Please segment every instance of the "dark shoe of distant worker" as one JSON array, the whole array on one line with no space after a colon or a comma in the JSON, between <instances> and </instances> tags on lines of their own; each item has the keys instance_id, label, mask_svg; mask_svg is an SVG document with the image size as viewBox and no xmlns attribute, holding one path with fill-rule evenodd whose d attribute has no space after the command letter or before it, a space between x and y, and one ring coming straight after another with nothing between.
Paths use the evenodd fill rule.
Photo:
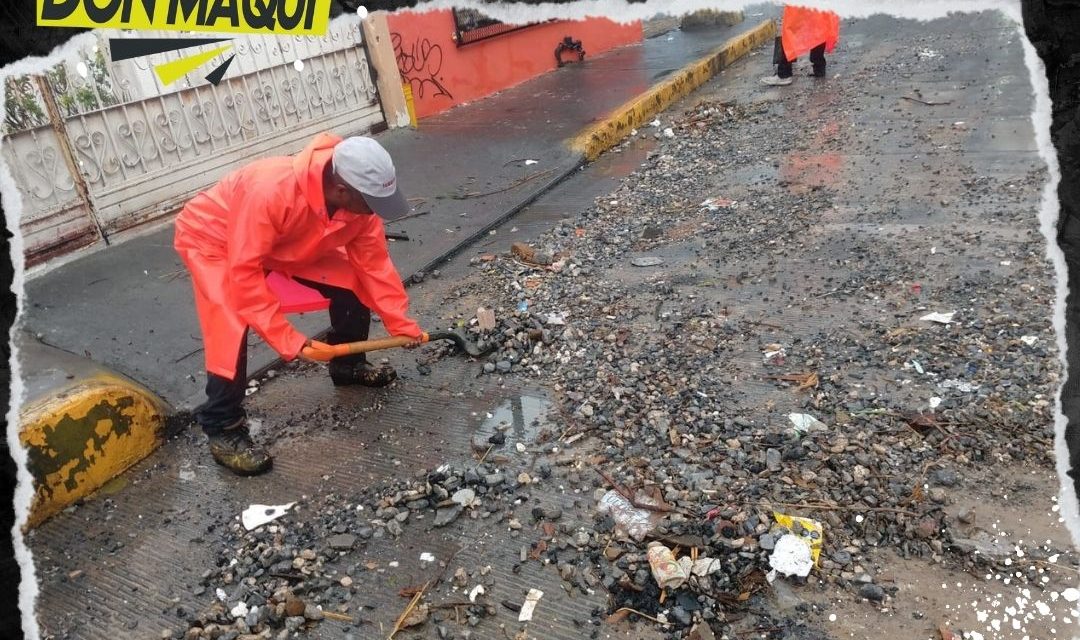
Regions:
<instances>
[{"instance_id":1,"label":"dark shoe of distant worker","mask_svg":"<svg viewBox=\"0 0 1080 640\"><path fill-rule=\"evenodd\" d=\"M776 45L779 49L776 62L777 66L777 74L771 77L763 78L761 83L772 86L786 86L791 84L793 80L793 70L794 64L797 59L787 60L784 54L780 38L776 39ZM810 58L813 68L812 76L818 78L824 78L826 74L825 44L824 43L810 50Z\"/></svg>"}]
</instances>

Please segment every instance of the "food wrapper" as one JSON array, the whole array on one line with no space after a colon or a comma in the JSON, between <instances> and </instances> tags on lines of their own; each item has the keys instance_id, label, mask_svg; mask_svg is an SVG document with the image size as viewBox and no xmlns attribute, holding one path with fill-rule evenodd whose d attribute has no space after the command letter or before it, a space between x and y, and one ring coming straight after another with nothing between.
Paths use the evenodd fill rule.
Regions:
<instances>
[{"instance_id":1,"label":"food wrapper","mask_svg":"<svg viewBox=\"0 0 1080 640\"><path fill-rule=\"evenodd\" d=\"M652 542L647 549L647 557L653 577L661 589L669 588L676 589L686 582L688 575L681 563L675 559L670 549L657 542Z\"/></svg>"},{"instance_id":2,"label":"food wrapper","mask_svg":"<svg viewBox=\"0 0 1080 640\"><path fill-rule=\"evenodd\" d=\"M774 519L779 527L786 529L793 534L807 542L811 550L811 554L815 567L819 567L819 558L823 543L823 526L820 522L807 518L792 516L778 512L773 512Z\"/></svg>"},{"instance_id":3,"label":"food wrapper","mask_svg":"<svg viewBox=\"0 0 1080 640\"><path fill-rule=\"evenodd\" d=\"M616 491L610 490L599 500L598 509L599 513L609 513L615 521L618 529L625 531L633 539L640 541L651 531L654 525L651 512L633 506L629 501Z\"/></svg>"}]
</instances>

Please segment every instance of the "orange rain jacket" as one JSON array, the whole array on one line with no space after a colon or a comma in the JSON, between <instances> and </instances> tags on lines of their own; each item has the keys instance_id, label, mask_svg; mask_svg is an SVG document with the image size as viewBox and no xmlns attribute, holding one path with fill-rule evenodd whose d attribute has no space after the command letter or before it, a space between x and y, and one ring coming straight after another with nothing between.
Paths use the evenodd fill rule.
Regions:
<instances>
[{"instance_id":1,"label":"orange rain jacket","mask_svg":"<svg viewBox=\"0 0 1080 640\"><path fill-rule=\"evenodd\" d=\"M812 49L824 43L828 53L833 51L839 36L839 16L835 13L804 7L786 5L783 13L781 35L784 54L789 62L807 53Z\"/></svg>"},{"instance_id":2,"label":"orange rain jacket","mask_svg":"<svg viewBox=\"0 0 1080 640\"><path fill-rule=\"evenodd\" d=\"M356 214L339 209L332 219L328 216L323 191L323 171L341 137L321 133L297 156L260 159L225 176L218 184L195 196L176 218L174 246L192 275L197 310L204 340L207 371L231 379L236 375L236 362L245 329L250 326L287 361L296 357L307 338L285 319L279 300L267 283L268 272L309 279L352 290L362 303L379 315L390 335L421 336L420 326L407 315L408 301L402 281L390 258L381 219L375 214Z\"/></svg>"}]
</instances>

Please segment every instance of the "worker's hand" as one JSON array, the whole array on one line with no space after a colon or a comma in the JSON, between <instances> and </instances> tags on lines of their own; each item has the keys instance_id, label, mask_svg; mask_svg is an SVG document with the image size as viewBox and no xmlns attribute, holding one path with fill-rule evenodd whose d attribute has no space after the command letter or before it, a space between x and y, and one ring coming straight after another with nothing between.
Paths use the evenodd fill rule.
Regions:
<instances>
[{"instance_id":1,"label":"worker's hand","mask_svg":"<svg viewBox=\"0 0 1080 640\"><path fill-rule=\"evenodd\" d=\"M424 340L423 336L418 337L412 342L402 345L403 348L411 350L416 348L424 344Z\"/></svg>"},{"instance_id":2,"label":"worker's hand","mask_svg":"<svg viewBox=\"0 0 1080 640\"><path fill-rule=\"evenodd\" d=\"M299 356L302 359L309 362L326 362L336 356L332 346L321 342L308 339L301 350Z\"/></svg>"}]
</instances>

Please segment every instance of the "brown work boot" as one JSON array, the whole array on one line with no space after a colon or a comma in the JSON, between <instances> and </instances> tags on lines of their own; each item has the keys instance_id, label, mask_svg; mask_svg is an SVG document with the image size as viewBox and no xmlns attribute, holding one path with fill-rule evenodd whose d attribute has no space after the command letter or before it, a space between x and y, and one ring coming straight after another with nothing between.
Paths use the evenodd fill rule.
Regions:
<instances>
[{"instance_id":1,"label":"brown work boot","mask_svg":"<svg viewBox=\"0 0 1080 640\"><path fill-rule=\"evenodd\" d=\"M375 366L366 361L358 363L345 363L330 361L329 366L330 376L335 386L361 385L369 387L383 387L394 381L397 377L396 371L388 365Z\"/></svg>"},{"instance_id":2,"label":"brown work boot","mask_svg":"<svg viewBox=\"0 0 1080 640\"><path fill-rule=\"evenodd\" d=\"M266 450L253 442L248 432L246 421L242 420L231 426L226 428L215 434L209 436L209 446L211 454L215 461L237 474L243 476L257 475L269 469L272 464L272 458Z\"/></svg>"}]
</instances>

